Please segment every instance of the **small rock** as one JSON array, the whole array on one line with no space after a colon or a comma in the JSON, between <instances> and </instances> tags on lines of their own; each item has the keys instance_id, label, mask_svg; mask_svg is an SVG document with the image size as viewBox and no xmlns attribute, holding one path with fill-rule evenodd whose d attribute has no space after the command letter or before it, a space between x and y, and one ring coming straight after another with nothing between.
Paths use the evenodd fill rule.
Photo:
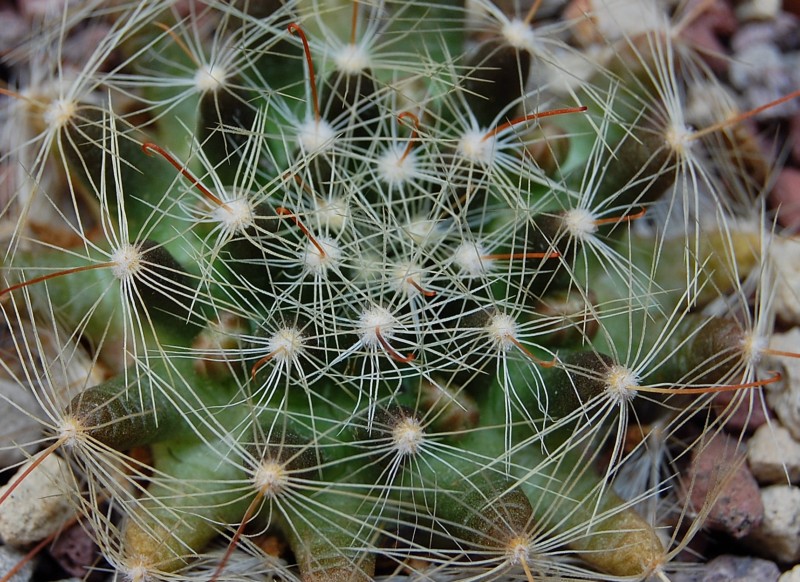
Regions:
<instances>
[{"instance_id":1,"label":"small rock","mask_svg":"<svg viewBox=\"0 0 800 582\"><path fill-rule=\"evenodd\" d=\"M61 532L49 549L49 553L67 573L84 579L93 579L98 577L99 572L93 572L92 567L97 564L99 552L96 544L81 524L75 524Z\"/></svg>"},{"instance_id":2,"label":"small rock","mask_svg":"<svg viewBox=\"0 0 800 582\"><path fill-rule=\"evenodd\" d=\"M571 0L567 5L562 15L562 19L569 22L571 31L574 39L582 46L587 46L601 41L602 39L597 28L597 21L590 15L591 7L591 0Z\"/></svg>"},{"instance_id":3,"label":"small rock","mask_svg":"<svg viewBox=\"0 0 800 582\"><path fill-rule=\"evenodd\" d=\"M774 285L773 311L777 319L788 327L800 325L800 239L792 238L774 237L771 242L770 253L775 272ZM773 334L771 342L771 348L793 352L797 352L800 340L800 336L790 333L784 334ZM800 383L800 369L795 368L794 381ZM783 358L781 363L785 366L789 366L788 358ZM794 437L798 438L792 427L783 423L792 431ZM800 392L800 386L796 389Z\"/></svg>"},{"instance_id":4,"label":"small rock","mask_svg":"<svg viewBox=\"0 0 800 582\"><path fill-rule=\"evenodd\" d=\"M747 110L759 107L789 94L795 89L789 67L778 47L769 42L748 45L735 52L729 70L731 84L743 93L742 107ZM794 101L788 101L760 112L756 118L761 120L789 116L796 112L798 107Z\"/></svg>"},{"instance_id":5,"label":"small rock","mask_svg":"<svg viewBox=\"0 0 800 582\"><path fill-rule=\"evenodd\" d=\"M0 450L0 467L6 467L24 460L36 450L35 445L54 408L61 411L84 386L92 386L103 380L102 370L81 347L65 341L66 334L56 333L47 326L26 320L22 309L15 312L19 320L6 316L5 310L0 317L0 351L3 360L0 375L0 440L4 445ZM31 338L36 338L36 349L25 350ZM42 403L51 403L52 409L46 412L42 407ZM7 286L7 281L1 281L0 285Z\"/></svg>"},{"instance_id":6,"label":"small rock","mask_svg":"<svg viewBox=\"0 0 800 582\"><path fill-rule=\"evenodd\" d=\"M781 9L781 0L746 0L739 2L736 8L736 14L739 19L744 20L764 20L776 18Z\"/></svg>"},{"instance_id":7,"label":"small rock","mask_svg":"<svg viewBox=\"0 0 800 582\"><path fill-rule=\"evenodd\" d=\"M780 570L776 564L770 561L757 558L727 555L722 555L703 565L698 565L688 572L680 571L670 575L670 582L751 582L755 581L762 582L778 582L780 574Z\"/></svg>"},{"instance_id":8,"label":"small rock","mask_svg":"<svg viewBox=\"0 0 800 582\"><path fill-rule=\"evenodd\" d=\"M0 430L0 438L4 444L18 443L18 447L6 446L0 447L0 466L4 467L23 460L25 456L34 452L33 445L24 446L28 443L33 443L39 438L42 428L35 415L41 414L39 405L34 394L27 385L21 383L0 373L0 416L2 423ZM0 328L0 334L4 333Z\"/></svg>"},{"instance_id":9,"label":"small rock","mask_svg":"<svg viewBox=\"0 0 800 582\"><path fill-rule=\"evenodd\" d=\"M788 52L796 46L798 22L796 17L786 13L780 13L779 17L774 20L748 23L740 27L731 40L731 46L735 53L749 46L766 43L776 45L782 50Z\"/></svg>"},{"instance_id":10,"label":"small rock","mask_svg":"<svg viewBox=\"0 0 800 582\"><path fill-rule=\"evenodd\" d=\"M748 538L748 542L751 548L758 552L783 563L793 564L800 560L800 488L786 485L774 485L762 489L761 496L764 507L764 518L762 523Z\"/></svg>"},{"instance_id":11,"label":"small rock","mask_svg":"<svg viewBox=\"0 0 800 582\"><path fill-rule=\"evenodd\" d=\"M100 46L103 41L109 36L111 28L110 25L103 23L90 23L83 28L79 29L69 36L64 42L61 47L61 52L62 66L67 65L80 68L86 54L90 54L94 47ZM116 55L112 51L105 55L105 59L98 67L99 71L108 71L117 61Z\"/></svg>"},{"instance_id":12,"label":"small rock","mask_svg":"<svg viewBox=\"0 0 800 582\"><path fill-rule=\"evenodd\" d=\"M782 424L791 434L794 439L800 441L800 360L796 358L769 356L769 362L764 366L776 366L782 373L782 380L765 388L768 403ZM800 329L796 328L784 334L772 334L770 341L770 348L774 350L796 351L800 345ZM794 295L795 302L798 296ZM800 317L800 313L795 315Z\"/></svg>"},{"instance_id":13,"label":"small rock","mask_svg":"<svg viewBox=\"0 0 800 582\"><path fill-rule=\"evenodd\" d=\"M0 577L5 575L16 566L25 555L25 554L8 546L0 546ZM28 582L31 578L33 574L34 565L33 561L29 561L13 576L9 578L7 582Z\"/></svg>"},{"instance_id":14,"label":"small rock","mask_svg":"<svg viewBox=\"0 0 800 582\"><path fill-rule=\"evenodd\" d=\"M716 394L713 400L714 410L717 416L723 421L725 430L731 434L737 435L744 431L751 432L756 430L767 422L770 416L760 391L753 390L745 392L741 391L727 391Z\"/></svg>"},{"instance_id":15,"label":"small rock","mask_svg":"<svg viewBox=\"0 0 800 582\"><path fill-rule=\"evenodd\" d=\"M738 22L729 4L723 0L714 0L710 3L706 1L701 13L682 29L680 36L693 47L701 58L706 61L715 72L722 73L728 70L729 61L726 57L728 50L721 40L734 34L738 27ZM683 10L684 14L689 14L698 7L703 0L693 0L688 2Z\"/></svg>"},{"instance_id":16,"label":"small rock","mask_svg":"<svg viewBox=\"0 0 800 582\"><path fill-rule=\"evenodd\" d=\"M19 12L28 19L35 22L42 20L49 21L62 16L68 4L65 0L21 0L18 4Z\"/></svg>"},{"instance_id":17,"label":"small rock","mask_svg":"<svg viewBox=\"0 0 800 582\"><path fill-rule=\"evenodd\" d=\"M19 47L24 39L26 31L29 27L16 11L4 6L0 11L0 23L3 23L0 27L0 55L6 55L11 51Z\"/></svg>"},{"instance_id":18,"label":"small rock","mask_svg":"<svg viewBox=\"0 0 800 582\"><path fill-rule=\"evenodd\" d=\"M74 510L63 493L63 487L70 472L67 463L54 454L51 454L22 481L0 507L0 535L7 545L22 547L41 540L58 531L73 514ZM33 462L23 464L11 481L0 489L0 496L13 485L17 476L23 473Z\"/></svg>"},{"instance_id":19,"label":"small rock","mask_svg":"<svg viewBox=\"0 0 800 582\"><path fill-rule=\"evenodd\" d=\"M800 566L793 567L793 569L783 573L779 578L778 582L800 582Z\"/></svg>"},{"instance_id":20,"label":"small rock","mask_svg":"<svg viewBox=\"0 0 800 582\"><path fill-rule=\"evenodd\" d=\"M774 184L769 197L771 207L776 209L778 222L792 232L800 232L800 169L786 167L781 170ZM800 124L798 124L798 132L800 135Z\"/></svg>"},{"instance_id":21,"label":"small rock","mask_svg":"<svg viewBox=\"0 0 800 582\"><path fill-rule=\"evenodd\" d=\"M626 39L650 33L663 27L663 8L654 0L618 0L614 2L608 2L604 0L572 0L563 11L562 18L570 22L572 34L576 41L584 46L610 40Z\"/></svg>"},{"instance_id":22,"label":"small rock","mask_svg":"<svg viewBox=\"0 0 800 582\"><path fill-rule=\"evenodd\" d=\"M748 442L748 462L752 472L758 481L762 483L774 484L787 482L787 476L791 483L800 482L800 442L795 441L787 429L774 423L759 428Z\"/></svg>"},{"instance_id":23,"label":"small rock","mask_svg":"<svg viewBox=\"0 0 800 582\"><path fill-rule=\"evenodd\" d=\"M683 486L688 493L690 503L696 513L712 501L714 506L707 512L706 525L709 529L725 532L735 538L744 537L760 525L764 510L759 493L758 484L744 461L745 452L735 439L721 433L716 435L701 448L694 451L689 473L682 478Z\"/></svg>"},{"instance_id":24,"label":"small rock","mask_svg":"<svg viewBox=\"0 0 800 582\"><path fill-rule=\"evenodd\" d=\"M789 128L789 135L787 140L787 144L790 148L792 161L796 164L800 166L800 112L796 113L790 121Z\"/></svg>"}]
</instances>

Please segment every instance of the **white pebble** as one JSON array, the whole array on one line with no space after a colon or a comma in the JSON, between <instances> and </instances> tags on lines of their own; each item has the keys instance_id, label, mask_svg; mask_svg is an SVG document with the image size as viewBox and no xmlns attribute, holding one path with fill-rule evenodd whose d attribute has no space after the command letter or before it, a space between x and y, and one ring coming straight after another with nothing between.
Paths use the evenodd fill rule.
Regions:
<instances>
[{"instance_id":1,"label":"white pebble","mask_svg":"<svg viewBox=\"0 0 800 582\"><path fill-rule=\"evenodd\" d=\"M800 441L800 359L787 357L778 357L770 356L769 361L764 364L765 368L777 367L782 372L782 380L768 387L766 391L768 404L778 417L781 423L791 434L794 439ZM785 334L773 334L770 339L769 347L774 350L796 352L800 343L800 329L796 328Z\"/></svg>"},{"instance_id":2,"label":"white pebble","mask_svg":"<svg viewBox=\"0 0 800 582\"><path fill-rule=\"evenodd\" d=\"M748 0L739 3L736 8L736 16L741 20L760 20L775 19L781 10L781 0Z\"/></svg>"},{"instance_id":3,"label":"white pebble","mask_svg":"<svg viewBox=\"0 0 800 582\"><path fill-rule=\"evenodd\" d=\"M793 569L783 573L779 578L778 582L800 582L800 566L795 566Z\"/></svg>"},{"instance_id":4,"label":"white pebble","mask_svg":"<svg viewBox=\"0 0 800 582\"><path fill-rule=\"evenodd\" d=\"M74 512L63 490L64 484L69 482L70 471L67 463L52 453L22 481L0 507L0 535L6 544L17 547L23 547L43 539L59 530L65 522L71 518ZM1 496L30 465L32 460L21 466L17 472L6 485L0 488Z\"/></svg>"},{"instance_id":5,"label":"white pebble","mask_svg":"<svg viewBox=\"0 0 800 582\"><path fill-rule=\"evenodd\" d=\"M760 427L749 441L747 454L750 467L753 474L760 483L777 484L790 482L795 483L800 482L800 442L795 441L787 429L773 422Z\"/></svg>"},{"instance_id":6,"label":"white pebble","mask_svg":"<svg viewBox=\"0 0 800 582\"><path fill-rule=\"evenodd\" d=\"M0 418L2 418L2 428L0 428L0 437L4 443L18 443L18 448L5 446L0 448L0 466L4 467L20 461L25 458L25 454L31 454L36 450L23 444L30 443L39 438L42 428L35 414L41 414L41 408L30 387L5 374L0 374Z\"/></svg>"},{"instance_id":7,"label":"white pebble","mask_svg":"<svg viewBox=\"0 0 800 582\"><path fill-rule=\"evenodd\" d=\"M776 237L771 240L770 256L772 265L775 270L775 290L773 310L785 324L795 326L800 325L800 240L781 237ZM796 349L799 344L795 343L789 350Z\"/></svg>"},{"instance_id":8,"label":"white pebble","mask_svg":"<svg viewBox=\"0 0 800 582\"><path fill-rule=\"evenodd\" d=\"M761 494L764 510L764 518L760 527L748 537L749 545L779 562L788 563L794 563L800 560L800 488L786 485L774 485L762 489Z\"/></svg>"},{"instance_id":9,"label":"white pebble","mask_svg":"<svg viewBox=\"0 0 800 582\"><path fill-rule=\"evenodd\" d=\"M6 467L22 461L36 450L34 443L41 437L43 425L48 419L41 403L53 403L53 407L62 410L75 394L82 389L99 383L103 377L103 371L82 348L66 340L68 335L61 332L55 333L45 325L33 323L29 321L15 322L0 319L0 334L9 345L5 349L0 375L0 440L5 446L14 443L17 447L6 446L0 447L0 467ZM18 343L19 349L12 348L12 340Z\"/></svg>"},{"instance_id":10,"label":"white pebble","mask_svg":"<svg viewBox=\"0 0 800 582\"><path fill-rule=\"evenodd\" d=\"M26 554L8 546L0 546L0 576L4 575L17 565ZM34 561L29 561L13 576L6 582L28 582L31 578L33 573Z\"/></svg>"}]
</instances>

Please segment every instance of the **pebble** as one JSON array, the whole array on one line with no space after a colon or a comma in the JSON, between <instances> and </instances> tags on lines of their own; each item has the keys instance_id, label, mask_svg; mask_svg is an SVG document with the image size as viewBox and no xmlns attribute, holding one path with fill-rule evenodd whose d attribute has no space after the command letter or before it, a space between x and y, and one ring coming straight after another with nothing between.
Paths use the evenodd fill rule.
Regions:
<instances>
[{"instance_id":1,"label":"pebble","mask_svg":"<svg viewBox=\"0 0 800 582\"><path fill-rule=\"evenodd\" d=\"M747 45L735 52L729 70L731 84L743 93L742 108L746 110L758 107L787 95L796 89L787 63L781 51L772 43L765 42ZM779 118L791 115L797 111L798 106L793 100L767 109L758 114L757 119Z\"/></svg>"},{"instance_id":2,"label":"pebble","mask_svg":"<svg viewBox=\"0 0 800 582\"><path fill-rule=\"evenodd\" d=\"M744 20L764 20L776 18L781 9L781 0L748 0L737 3L736 14L739 19Z\"/></svg>"},{"instance_id":3,"label":"pebble","mask_svg":"<svg viewBox=\"0 0 800 582\"><path fill-rule=\"evenodd\" d=\"M763 366L777 368L782 374L782 379L766 388L766 395L768 403L782 424L790 433L794 439L800 441L800 359L787 357L770 356ZM796 328L784 334L772 334L769 347L774 350L797 351L800 344L800 329ZM800 304L797 300L797 295L793 295L796 304ZM800 305L795 305L795 311L800 310ZM800 314L794 313L795 319L800 318ZM782 308L789 308L788 304ZM787 313L783 313L784 318Z\"/></svg>"},{"instance_id":4,"label":"pebble","mask_svg":"<svg viewBox=\"0 0 800 582\"><path fill-rule=\"evenodd\" d=\"M98 563L98 547L81 524L75 524L60 533L56 540L50 546L49 553L67 573L77 577L94 578L92 567Z\"/></svg>"},{"instance_id":5,"label":"pebble","mask_svg":"<svg viewBox=\"0 0 800 582\"><path fill-rule=\"evenodd\" d=\"M726 57L728 50L722 40L734 34L738 27L738 22L730 5L723 0L713 0L709 2L705 0L694 0L687 3L683 10L683 14L690 14L702 1L706 5L701 13L692 20L680 33L681 38L690 44L702 59L718 74L727 72L730 60Z\"/></svg>"},{"instance_id":6,"label":"pebble","mask_svg":"<svg viewBox=\"0 0 800 582\"><path fill-rule=\"evenodd\" d=\"M13 568L14 568L26 554L8 546L0 546L0 577L5 575ZM27 582L32 578L34 566L34 561L29 561L13 576L6 581L9 582Z\"/></svg>"},{"instance_id":7,"label":"pebble","mask_svg":"<svg viewBox=\"0 0 800 582\"><path fill-rule=\"evenodd\" d=\"M572 0L564 10L562 18L570 22L570 29L575 39L584 46L623 38L627 40L633 37L650 33L655 30L663 29L663 8L655 0L617 0L613 3L602 0Z\"/></svg>"},{"instance_id":8,"label":"pebble","mask_svg":"<svg viewBox=\"0 0 800 582\"><path fill-rule=\"evenodd\" d=\"M753 474L759 482L768 484L787 483L787 478L792 483L800 483L800 442L794 440L788 430L776 423L772 423L759 428L748 442L748 463Z\"/></svg>"},{"instance_id":9,"label":"pebble","mask_svg":"<svg viewBox=\"0 0 800 582\"><path fill-rule=\"evenodd\" d=\"M714 504L707 514L705 526L711 529L724 532L737 539L746 536L759 526L763 518L764 510L757 483L744 460L745 451L739 445L737 440L723 433L719 433L705 443L703 447L694 451L689 473L683 476L683 488L688 492L689 500L694 511L699 513L709 500L714 500Z\"/></svg>"},{"instance_id":10,"label":"pebble","mask_svg":"<svg viewBox=\"0 0 800 582\"><path fill-rule=\"evenodd\" d=\"M749 23L739 28L731 40L732 49L737 52L749 46L765 43L777 45L782 51L790 52L798 46L798 24L800 20L791 14L781 13L775 20Z\"/></svg>"},{"instance_id":11,"label":"pebble","mask_svg":"<svg viewBox=\"0 0 800 582\"><path fill-rule=\"evenodd\" d=\"M775 237L771 242L770 253L775 274L774 291L772 310L776 317L785 327L800 326L800 239L796 238ZM781 335L774 333L770 348L793 352L798 352L800 336L790 334ZM800 371L795 368L794 381L800 383ZM783 358L782 364L788 365L788 358ZM781 342L782 347L778 347L777 341ZM798 439L798 434L793 432L794 437ZM779 336L784 339L778 340Z\"/></svg>"},{"instance_id":12,"label":"pebble","mask_svg":"<svg viewBox=\"0 0 800 582\"><path fill-rule=\"evenodd\" d=\"M20 0L18 3L18 8L21 14L31 21L50 20L61 17L67 5L67 0Z\"/></svg>"},{"instance_id":13,"label":"pebble","mask_svg":"<svg viewBox=\"0 0 800 582\"><path fill-rule=\"evenodd\" d=\"M6 55L11 51L19 47L23 40L28 27L26 22L21 18L17 12L7 7L3 7L0 11L0 23L3 23L0 27L0 55Z\"/></svg>"},{"instance_id":14,"label":"pebble","mask_svg":"<svg viewBox=\"0 0 800 582\"><path fill-rule=\"evenodd\" d=\"M795 566L793 569L783 573L779 578L778 582L800 582L800 566Z\"/></svg>"},{"instance_id":15,"label":"pebble","mask_svg":"<svg viewBox=\"0 0 800 582\"><path fill-rule=\"evenodd\" d=\"M776 210L779 223L794 233L800 232L800 169L786 167L781 170L776 179L769 197L771 206ZM796 132L800 135L800 129Z\"/></svg>"},{"instance_id":16,"label":"pebble","mask_svg":"<svg viewBox=\"0 0 800 582\"><path fill-rule=\"evenodd\" d=\"M753 432L766 423L771 416L760 391L752 391L744 392L727 391L716 394L713 400L714 412L721 420L726 431L734 435L740 434L744 431Z\"/></svg>"},{"instance_id":17,"label":"pebble","mask_svg":"<svg viewBox=\"0 0 800 582\"><path fill-rule=\"evenodd\" d=\"M796 113L790 121L789 128L789 135L787 140L787 144L790 148L791 156L792 160L795 164L800 165L800 112Z\"/></svg>"},{"instance_id":18,"label":"pebble","mask_svg":"<svg viewBox=\"0 0 800 582\"><path fill-rule=\"evenodd\" d=\"M64 484L69 482L70 470L66 462L56 455L51 454L26 477L0 507L0 535L6 544L17 547L24 547L41 540L58 531L75 511L63 493ZM30 466L32 461L23 464L7 484L0 489L0 496L13 484L17 476Z\"/></svg>"},{"instance_id":19,"label":"pebble","mask_svg":"<svg viewBox=\"0 0 800 582\"><path fill-rule=\"evenodd\" d=\"M34 443L40 439L43 426L47 421L49 414L57 413L64 409L69 401L85 386L95 385L102 380L102 371L83 349L65 341L65 336L54 332L45 325L24 320L25 314L20 310L19 321L10 321L0 314L0 349L3 359L3 365L0 370L0 440L4 445L0 450L0 467L6 467L24 460L37 449L28 443ZM37 349L28 354L23 350L29 338L37 338ZM50 410L45 413L41 403L49 403ZM0 280L0 285L5 286L5 282Z\"/></svg>"},{"instance_id":20,"label":"pebble","mask_svg":"<svg viewBox=\"0 0 800 582\"><path fill-rule=\"evenodd\" d=\"M755 581L762 582L779 582L780 570L776 564L770 561L758 558L727 555L721 555L706 564L693 567L691 571L679 571L669 576L670 582L751 582Z\"/></svg>"},{"instance_id":21,"label":"pebble","mask_svg":"<svg viewBox=\"0 0 800 582\"><path fill-rule=\"evenodd\" d=\"M761 496L764 507L764 518L762 524L747 539L749 545L753 550L783 563L792 564L800 561L800 488L787 485L774 485L761 489Z\"/></svg>"},{"instance_id":22,"label":"pebble","mask_svg":"<svg viewBox=\"0 0 800 582\"><path fill-rule=\"evenodd\" d=\"M26 447L22 443L31 443L39 438L42 427L36 418L36 414L41 414L41 409L29 386L21 383L13 378L0 373L0 416L2 423L0 430L0 440L6 445L13 443L19 443L17 447L7 446L0 447L0 467L6 467L23 460L26 455L32 454L35 450L32 444Z\"/></svg>"}]
</instances>

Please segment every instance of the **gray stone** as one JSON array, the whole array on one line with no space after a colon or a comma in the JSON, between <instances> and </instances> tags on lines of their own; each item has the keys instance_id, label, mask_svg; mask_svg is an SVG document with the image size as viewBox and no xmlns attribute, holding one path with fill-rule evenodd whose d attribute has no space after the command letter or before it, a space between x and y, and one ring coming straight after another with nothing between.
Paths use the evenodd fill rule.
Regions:
<instances>
[{"instance_id":1,"label":"gray stone","mask_svg":"<svg viewBox=\"0 0 800 582\"><path fill-rule=\"evenodd\" d=\"M58 531L72 516L74 511L63 491L64 484L69 482L70 470L65 461L51 453L18 485L0 507L0 535L6 544L17 547L23 547L41 540ZM15 483L17 476L21 475L33 462L30 461L22 465L11 481L0 489L0 496Z\"/></svg>"},{"instance_id":2,"label":"gray stone","mask_svg":"<svg viewBox=\"0 0 800 582\"><path fill-rule=\"evenodd\" d=\"M781 0L745 0L738 3L736 9L736 15L742 20L756 20L775 19L781 9Z\"/></svg>"},{"instance_id":3,"label":"gray stone","mask_svg":"<svg viewBox=\"0 0 800 582\"><path fill-rule=\"evenodd\" d=\"M65 341L67 336L45 325L37 324L25 319L25 313L20 310L20 320L6 319L0 314L0 347L2 351L3 364L0 368L0 439L4 446L0 447L0 467L6 467L22 461L35 452L43 427L51 422L48 415L65 408L67 404L82 388L98 384L103 379L103 372L83 349ZM41 406L44 402L51 409L47 414Z\"/></svg>"},{"instance_id":4,"label":"gray stone","mask_svg":"<svg viewBox=\"0 0 800 582\"><path fill-rule=\"evenodd\" d=\"M770 356L763 367L778 369L782 374L781 381L771 385L766 390L767 401L781 423L791 434L794 439L800 441L800 358ZM774 350L796 351L800 345L800 329L796 328L785 334L773 334L770 339L770 348ZM795 295L794 301L800 305L797 299L800 295Z\"/></svg>"},{"instance_id":5,"label":"gray stone","mask_svg":"<svg viewBox=\"0 0 800 582\"><path fill-rule=\"evenodd\" d=\"M795 566L793 569L783 573L779 578L779 582L800 582L800 566Z\"/></svg>"},{"instance_id":6,"label":"gray stone","mask_svg":"<svg viewBox=\"0 0 800 582\"><path fill-rule=\"evenodd\" d=\"M9 572L21 561L25 554L9 546L0 546L0 578L4 577ZM7 580L9 582L28 582L31 578L33 573L34 565L34 561L30 561L24 564L20 570Z\"/></svg>"},{"instance_id":7,"label":"gray stone","mask_svg":"<svg viewBox=\"0 0 800 582\"><path fill-rule=\"evenodd\" d=\"M747 539L749 546L757 552L783 563L792 564L800 561L800 488L786 485L774 485L761 489L761 495L765 510L764 517L761 526L754 531Z\"/></svg>"},{"instance_id":8,"label":"gray stone","mask_svg":"<svg viewBox=\"0 0 800 582\"><path fill-rule=\"evenodd\" d=\"M800 481L800 442L795 441L787 429L773 422L761 426L749 441L747 453L749 465L753 474L760 483L775 484L796 483Z\"/></svg>"}]
</instances>

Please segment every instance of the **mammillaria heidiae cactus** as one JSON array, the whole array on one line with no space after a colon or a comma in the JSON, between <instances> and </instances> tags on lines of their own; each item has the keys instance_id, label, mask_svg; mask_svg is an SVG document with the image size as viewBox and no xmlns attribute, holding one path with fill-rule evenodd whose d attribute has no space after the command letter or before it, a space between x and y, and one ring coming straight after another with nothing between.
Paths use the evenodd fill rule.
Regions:
<instances>
[{"instance_id":1,"label":"mammillaria heidiae cactus","mask_svg":"<svg viewBox=\"0 0 800 582\"><path fill-rule=\"evenodd\" d=\"M61 487L99 546L107 569L121 580L364 580L401 573L427 579L667 579L672 560L702 524L703 509L688 510L676 484L682 458L725 421L708 414L714 394L725 390L760 407L760 387L780 378L760 366L774 317L767 299L750 311L748 284L762 294L772 284L769 251L773 237L753 214L754 187L732 130L754 112L726 114L698 128L683 119L687 90L716 80L678 38L667 15L590 53L570 40L570 24L547 22L539 4L507 13L491 2L212 1L201 4L162 1L69 6L8 59L30 62L31 72L3 91L7 136L3 160L14 194L4 206L3 310L11 338L5 371L37 396L42 435L35 445L69 460L74 477ZM109 31L80 66L60 65L57 48L85 23L102 23ZM50 360L38 353L45 333L56 337L60 348ZM61 383L78 360L91 364L69 387ZM279 556L265 548L266 536L289 545ZM9 494L37 467L14 480ZM23 450L11 436L2 446Z\"/></svg>"}]
</instances>

